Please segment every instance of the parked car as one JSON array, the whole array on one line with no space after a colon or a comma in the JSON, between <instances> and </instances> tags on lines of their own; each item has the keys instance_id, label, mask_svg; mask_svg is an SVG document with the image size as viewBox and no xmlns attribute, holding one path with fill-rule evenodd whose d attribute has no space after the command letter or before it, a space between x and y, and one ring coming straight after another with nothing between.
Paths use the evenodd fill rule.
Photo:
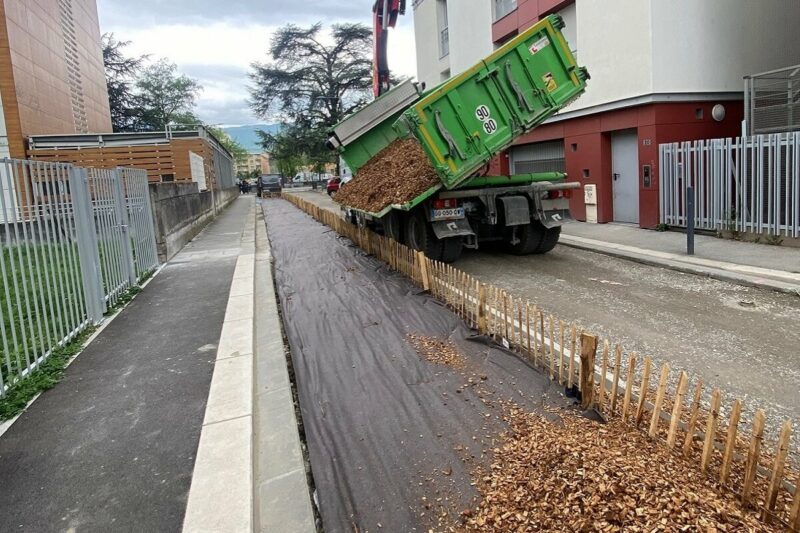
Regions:
<instances>
[{"instance_id":1,"label":"parked car","mask_svg":"<svg viewBox=\"0 0 800 533\"><path fill-rule=\"evenodd\" d=\"M328 195L332 197L339 190L341 183L341 178L337 177L331 177L327 182L326 188Z\"/></svg>"},{"instance_id":2,"label":"parked car","mask_svg":"<svg viewBox=\"0 0 800 533\"><path fill-rule=\"evenodd\" d=\"M273 193L282 191L282 176L279 174L267 174L262 176L258 179L257 188L257 194L260 198L264 192L269 192Z\"/></svg>"}]
</instances>

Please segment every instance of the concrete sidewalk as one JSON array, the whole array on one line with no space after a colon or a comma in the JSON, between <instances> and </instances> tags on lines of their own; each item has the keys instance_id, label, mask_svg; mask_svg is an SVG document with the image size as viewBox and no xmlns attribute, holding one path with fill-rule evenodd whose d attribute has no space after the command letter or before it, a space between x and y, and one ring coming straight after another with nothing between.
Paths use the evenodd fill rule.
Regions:
<instances>
[{"instance_id":1,"label":"concrete sidewalk","mask_svg":"<svg viewBox=\"0 0 800 533\"><path fill-rule=\"evenodd\" d=\"M63 382L41 396L0 439L0 531L180 531L183 522L215 361L245 224L252 226L253 197L239 198L164 268L138 297L86 348L67 370Z\"/></svg>"},{"instance_id":2,"label":"concrete sidewalk","mask_svg":"<svg viewBox=\"0 0 800 533\"><path fill-rule=\"evenodd\" d=\"M563 226L560 244L632 260L643 263L710 277L739 284L765 288L800 295L800 249L794 248L742 242L701 235L695 237L695 256L686 256L686 234L677 232L659 232L618 224L588 224L580 222L570 222Z\"/></svg>"}]
</instances>

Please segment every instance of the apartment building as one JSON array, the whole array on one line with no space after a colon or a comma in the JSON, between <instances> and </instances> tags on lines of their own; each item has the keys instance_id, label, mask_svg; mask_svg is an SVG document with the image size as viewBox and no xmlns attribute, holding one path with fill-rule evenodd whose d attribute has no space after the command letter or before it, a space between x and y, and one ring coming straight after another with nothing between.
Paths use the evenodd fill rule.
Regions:
<instances>
[{"instance_id":1,"label":"apartment building","mask_svg":"<svg viewBox=\"0 0 800 533\"><path fill-rule=\"evenodd\" d=\"M249 174L258 171L262 174L269 174L271 171L271 167L269 154L265 153L249 153L246 158L238 162L236 168L237 174L242 175Z\"/></svg>"},{"instance_id":2,"label":"apartment building","mask_svg":"<svg viewBox=\"0 0 800 533\"><path fill-rule=\"evenodd\" d=\"M513 174L549 170L566 170L571 181L597 185L597 222L624 222L652 228L659 222L658 144L670 142L740 135L743 116L743 78L747 75L796 64L800 53L800 39L795 26L800 17L800 2L792 0L628 0L422 0L414 4L414 15L419 79L429 84L462 71L497 47L549 14L558 13L566 23L564 32L580 64L587 66L592 77L586 94L555 117L517 141L515 146L493 164L493 172ZM586 212L582 194L570 200L574 217L585 221ZM439 52L434 62L431 51Z\"/></svg>"},{"instance_id":3,"label":"apartment building","mask_svg":"<svg viewBox=\"0 0 800 533\"><path fill-rule=\"evenodd\" d=\"M107 133L112 129L101 47L101 37L95 0L0 0L0 156L22 158L26 155L25 138L31 135L49 134Z\"/></svg>"}]
</instances>

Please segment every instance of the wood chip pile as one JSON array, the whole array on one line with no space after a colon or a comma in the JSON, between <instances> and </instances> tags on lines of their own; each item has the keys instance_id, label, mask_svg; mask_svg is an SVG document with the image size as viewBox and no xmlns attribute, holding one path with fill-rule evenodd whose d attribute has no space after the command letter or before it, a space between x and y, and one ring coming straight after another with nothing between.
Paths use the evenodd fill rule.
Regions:
<instances>
[{"instance_id":1,"label":"wood chip pile","mask_svg":"<svg viewBox=\"0 0 800 533\"><path fill-rule=\"evenodd\" d=\"M465 361L463 356L452 341L439 339L418 334L407 334L408 341L414 348L418 354L430 362L436 364L449 366L457 369L463 367Z\"/></svg>"},{"instance_id":2,"label":"wood chip pile","mask_svg":"<svg viewBox=\"0 0 800 533\"><path fill-rule=\"evenodd\" d=\"M335 196L335 202L369 212L378 212L392 204L405 204L438 183L439 179L418 141L412 138L396 140L379 153L358 171L353 180L343 186Z\"/></svg>"},{"instance_id":3,"label":"wood chip pile","mask_svg":"<svg viewBox=\"0 0 800 533\"><path fill-rule=\"evenodd\" d=\"M561 413L561 421L553 422L514 406L508 409L507 420L510 427L500 446L494 449L495 456L490 471L476 479L483 498L476 508L462 513L464 524L455 530L473 532L600 531L687 531L720 532L781 531L758 520L755 515L741 509L730 493L719 492L715 484L697 470L695 466L668 451L664 447L617 421L603 425L572 413Z\"/></svg>"}]
</instances>

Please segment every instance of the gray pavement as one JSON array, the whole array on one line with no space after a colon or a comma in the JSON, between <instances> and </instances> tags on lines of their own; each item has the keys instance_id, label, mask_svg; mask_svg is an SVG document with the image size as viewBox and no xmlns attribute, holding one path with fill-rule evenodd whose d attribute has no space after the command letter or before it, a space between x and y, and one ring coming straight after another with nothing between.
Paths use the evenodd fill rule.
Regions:
<instances>
[{"instance_id":1,"label":"gray pavement","mask_svg":"<svg viewBox=\"0 0 800 533\"><path fill-rule=\"evenodd\" d=\"M0 439L0 531L179 531L183 520L216 353L246 214L250 212L253 200L249 197L238 199L167 265L149 285L84 351L67 370L63 382L41 396Z\"/></svg>"},{"instance_id":2,"label":"gray pavement","mask_svg":"<svg viewBox=\"0 0 800 533\"><path fill-rule=\"evenodd\" d=\"M695 235L695 258L736 264L800 274L800 248L785 246L775 246L724 239L706 235ZM566 235L584 238L683 256L686 251L686 234L674 231L659 232L621 224L589 224L581 222L571 222L564 225L562 233Z\"/></svg>"},{"instance_id":3,"label":"gray pavement","mask_svg":"<svg viewBox=\"0 0 800 533\"><path fill-rule=\"evenodd\" d=\"M464 254L455 266L485 281L523 297L566 320L623 344L626 350L653 357L656 363L670 362L673 369L684 369L708 384L722 388L729 395L722 409L729 409L731 397L742 398L745 403L745 419L759 406L767 411L768 420L776 423L784 417L800 420L800 371L797 364L800 341L800 300L797 296L694 275L581 249L559 245L551 253L541 256L515 257L487 248ZM698 246L723 254L726 245L750 247L763 253L778 253L789 259L796 250L708 238L715 242L702 243ZM339 209L325 195L308 192L300 196L329 209ZM681 235L646 231L652 238L670 240ZM616 234L628 233L611 224L589 229L597 232L605 228ZM756 257L749 252L741 258Z\"/></svg>"}]
</instances>

